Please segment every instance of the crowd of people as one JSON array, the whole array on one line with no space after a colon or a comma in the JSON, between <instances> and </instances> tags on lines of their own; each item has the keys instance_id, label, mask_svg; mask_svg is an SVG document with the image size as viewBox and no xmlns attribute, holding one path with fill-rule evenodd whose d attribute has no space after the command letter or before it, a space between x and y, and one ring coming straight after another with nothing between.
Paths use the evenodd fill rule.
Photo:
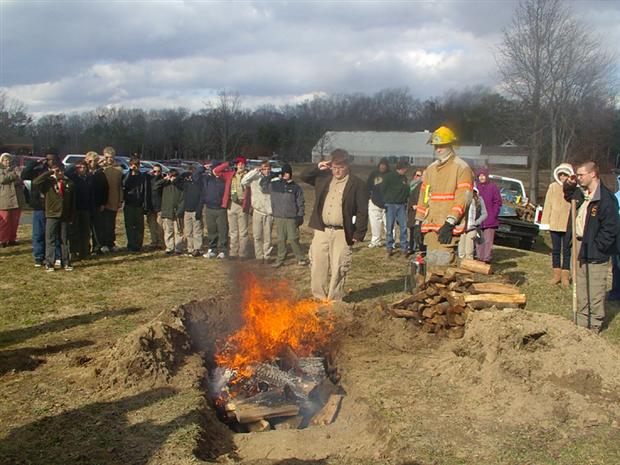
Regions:
<instances>
[{"instance_id":1,"label":"crowd of people","mask_svg":"<svg viewBox=\"0 0 620 465\"><path fill-rule=\"evenodd\" d=\"M428 268L451 265L458 258L493 262L493 246L502 204L501 193L484 166L475 173L455 152L456 135L443 125L432 133L429 143L433 145L435 160L424 169L413 169L411 180L406 176L410 166L400 161L392 170L386 157L380 160L365 182L350 172L350 156L341 148L298 177L315 188L315 202L307 224L315 231L307 256L302 249L299 230L306 214L303 189L293 180L293 168L286 163L276 176L269 162L248 170L245 157L237 156L232 162L213 160L201 166L191 165L186 173L171 169L165 175L157 164L148 173L140 170L140 158L132 157L125 175L115 163L115 149L106 146L101 153L88 152L83 160L66 169L53 150L40 161L32 161L19 173L7 153L0 155L0 247L16 245L17 226L26 201L22 182L31 181L29 201L32 211L32 251L35 265L51 272L60 267L72 272L73 262L119 250L116 240L117 213L123 210L128 252L143 251L146 223L152 242L146 247L173 255L235 260L251 259L278 268L285 265L289 245L299 267L310 263L311 291L316 299L343 300L344 284L351 265L352 245L362 242L370 225L370 249L384 246L388 257L424 253ZM578 301L577 323L598 332L604 326L606 277L609 260L613 259L613 286L608 298L620 301L620 222L618 200L600 181L599 167L591 160L576 167L563 163L554 170L554 182L550 185L544 202L542 222L550 232L552 247L552 283L569 287L571 266L575 266ZM578 249L576 265L571 265L571 246L574 237ZM272 259L274 228L277 251ZM249 228L253 239L253 258L250 249ZM575 219L571 214L571 201L575 207Z\"/></svg>"}]
</instances>

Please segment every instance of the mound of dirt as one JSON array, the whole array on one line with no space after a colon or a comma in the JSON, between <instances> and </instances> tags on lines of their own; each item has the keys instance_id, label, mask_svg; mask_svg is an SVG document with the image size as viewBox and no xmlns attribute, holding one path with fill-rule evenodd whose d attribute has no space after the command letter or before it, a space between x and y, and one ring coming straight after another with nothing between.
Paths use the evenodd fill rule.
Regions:
<instances>
[{"instance_id":1,"label":"mound of dirt","mask_svg":"<svg viewBox=\"0 0 620 465\"><path fill-rule=\"evenodd\" d=\"M179 314L183 308L178 308L163 312L152 321L140 327L119 340L112 346L96 358L95 373L100 379L100 387L104 389L114 387L125 388L147 388L167 384L181 365L190 348L190 340Z\"/></svg>"},{"instance_id":2,"label":"mound of dirt","mask_svg":"<svg viewBox=\"0 0 620 465\"><path fill-rule=\"evenodd\" d=\"M516 310L484 311L472 313L467 324L464 338L445 350L443 355L426 365L433 375L455 387L462 397L455 401L471 415L483 420L495 420L507 425L556 426L560 424L578 427L605 424L617 425L620 413L620 352L605 340L561 317Z\"/></svg>"}]
</instances>

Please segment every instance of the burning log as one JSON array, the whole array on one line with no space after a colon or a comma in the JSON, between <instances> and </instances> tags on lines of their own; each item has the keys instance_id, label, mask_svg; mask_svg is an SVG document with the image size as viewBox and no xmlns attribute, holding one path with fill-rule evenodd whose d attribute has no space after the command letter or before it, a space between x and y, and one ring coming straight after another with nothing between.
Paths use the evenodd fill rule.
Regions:
<instances>
[{"instance_id":1,"label":"burning log","mask_svg":"<svg viewBox=\"0 0 620 465\"><path fill-rule=\"evenodd\" d=\"M248 432L262 432L267 431L271 429L271 426L269 422L263 419L260 420L256 422L246 424L246 428Z\"/></svg>"},{"instance_id":2,"label":"burning log","mask_svg":"<svg viewBox=\"0 0 620 465\"><path fill-rule=\"evenodd\" d=\"M339 409L344 396L340 394L332 394L327 401L321 410L311 419L310 424L313 425L327 425L332 423L337 415Z\"/></svg>"},{"instance_id":3,"label":"burning log","mask_svg":"<svg viewBox=\"0 0 620 465\"><path fill-rule=\"evenodd\" d=\"M276 366L269 364L258 364L254 366L253 374L253 378L259 382L263 382L271 386L282 388L289 388L298 398L305 399L316 383L302 381L301 379L282 370Z\"/></svg>"},{"instance_id":4,"label":"burning log","mask_svg":"<svg viewBox=\"0 0 620 465\"><path fill-rule=\"evenodd\" d=\"M271 418L280 417L290 417L298 415L300 410L299 406L292 404L288 404L272 407L249 404L236 404L234 412L233 412L237 422L241 424L245 424L252 423Z\"/></svg>"}]
</instances>

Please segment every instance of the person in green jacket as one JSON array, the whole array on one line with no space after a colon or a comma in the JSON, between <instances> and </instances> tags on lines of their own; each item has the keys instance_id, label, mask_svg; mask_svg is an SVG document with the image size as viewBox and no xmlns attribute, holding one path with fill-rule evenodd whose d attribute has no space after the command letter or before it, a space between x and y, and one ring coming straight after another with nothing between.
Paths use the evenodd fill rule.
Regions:
<instances>
[{"instance_id":1,"label":"person in green jacket","mask_svg":"<svg viewBox=\"0 0 620 465\"><path fill-rule=\"evenodd\" d=\"M182 254L184 249L183 224L184 212L183 207L184 203L183 180L175 169L171 169L167 175L156 181L154 187L162 191L161 210L162 224L164 232L164 238L167 255L178 254Z\"/></svg>"},{"instance_id":2,"label":"person in green jacket","mask_svg":"<svg viewBox=\"0 0 620 465\"><path fill-rule=\"evenodd\" d=\"M407 163L402 161L397 163L395 171L389 171L385 173L381 187L381 194L385 203L386 213L386 249L388 257L393 255L395 242L394 235L394 228L395 222L398 222L400 234L400 251L403 256L408 255L407 226L407 203L409 195L409 183L406 174L408 167Z\"/></svg>"},{"instance_id":3,"label":"person in green jacket","mask_svg":"<svg viewBox=\"0 0 620 465\"><path fill-rule=\"evenodd\" d=\"M70 261L69 236L69 224L73 221L75 213L75 206L74 183L64 175L64 166L56 160L51 163L50 169L36 178L31 182L44 194L46 225L46 246L45 250L46 258L45 270L49 272L54 272L55 250L55 244L59 239L61 246L61 265L68 271L73 271Z\"/></svg>"}]
</instances>

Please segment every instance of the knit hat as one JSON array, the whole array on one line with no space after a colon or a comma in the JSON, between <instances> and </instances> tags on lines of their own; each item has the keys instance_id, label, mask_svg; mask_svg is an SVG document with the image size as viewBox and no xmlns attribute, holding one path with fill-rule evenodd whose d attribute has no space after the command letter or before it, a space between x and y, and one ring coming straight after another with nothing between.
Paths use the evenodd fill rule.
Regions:
<instances>
[{"instance_id":1,"label":"knit hat","mask_svg":"<svg viewBox=\"0 0 620 465\"><path fill-rule=\"evenodd\" d=\"M553 172L553 176L556 182L561 183L559 179L559 174L563 173L569 176L569 177L574 175L574 171L572 165L568 163L562 163L556 167Z\"/></svg>"},{"instance_id":2,"label":"knit hat","mask_svg":"<svg viewBox=\"0 0 620 465\"><path fill-rule=\"evenodd\" d=\"M389 163L388 158L384 157L380 159L377 166L378 168L378 166L383 164L384 165L389 169Z\"/></svg>"},{"instance_id":3,"label":"knit hat","mask_svg":"<svg viewBox=\"0 0 620 465\"><path fill-rule=\"evenodd\" d=\"M285 173L289 173L292 178L292 168L290 164L284 164L282 167L282 171L281 171L284 176Z\"/></svg>"},{"instance_id":4,"label":"knit hat","mask_svg":"<svg viewBox=\"0 0 620 465\"><path fill-rule=\"evenodd\" d=\"M241 156L237 156L233 161L235 165L239 163L247 164L247 160L245 157Z\"/></svg>"}]
</instances>

